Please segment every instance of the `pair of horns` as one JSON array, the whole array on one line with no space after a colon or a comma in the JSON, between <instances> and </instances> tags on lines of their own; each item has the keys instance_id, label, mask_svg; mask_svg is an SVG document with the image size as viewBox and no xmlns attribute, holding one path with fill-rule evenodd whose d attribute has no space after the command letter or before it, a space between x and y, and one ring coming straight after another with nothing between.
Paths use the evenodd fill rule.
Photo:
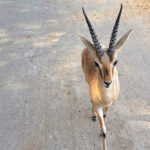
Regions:
<instances>
[{"instance_id":1,"label":"pair of horns","mask_svg":"<svg viewBox=\"0 0 150 150\"><path fill-rule=\"evenodd\" d=\"M113 54L116 41L116 40L118 29L120 18L122 11L122 5L121 3L121 7L118 15L114 26L113 29L111 36L111 37L108 50L107 49L108 54L112 55ZM82 8L84 16L90 32L93 42L96 48L96 52L100 55L103 55L103 51L99 42L97 38L97 34L96 36L94 29L91 24L91 23L88 18L84 10L84 8Z\"/></svg>"}]
</instances>

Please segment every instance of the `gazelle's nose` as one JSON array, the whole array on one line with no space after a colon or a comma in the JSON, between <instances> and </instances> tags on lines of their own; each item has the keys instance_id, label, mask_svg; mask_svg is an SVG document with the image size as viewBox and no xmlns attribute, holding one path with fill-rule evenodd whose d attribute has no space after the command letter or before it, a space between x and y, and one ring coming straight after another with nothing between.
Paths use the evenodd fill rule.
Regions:
<instances>
[{"instance_id":1,"label":"gazelle's nose","mask_svg":"<svg viewBox=\"0 0 150 150\"><path fill-rule=\"evenodd\" d=\"M112 82L113 81L109 82L104 81L104 85L107 89L109 87Z\"/></svg>"}]
</instances>

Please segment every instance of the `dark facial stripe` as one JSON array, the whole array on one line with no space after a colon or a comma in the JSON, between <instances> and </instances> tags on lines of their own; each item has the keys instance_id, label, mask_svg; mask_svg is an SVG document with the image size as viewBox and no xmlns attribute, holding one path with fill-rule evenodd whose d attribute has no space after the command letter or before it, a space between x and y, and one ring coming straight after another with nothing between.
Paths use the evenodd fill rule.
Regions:
<instances>
[{"instance_id":1,"label":"dark facial stripe","mask_svg":"<svg viewBox=\"0 0 150 150\"><path fill-rule=\"evenodd\" d=\"M99 68L100 75L102 78L102 73L100 67Z\"/></svg>"},{"instance_id":2,"label":"dark facial stripe","mask_svg":"<svg viewBox=\"0 0 150 150\"><path fill-rule=\"evenodd\" d=\"M108 75L108 69L106 67L105 71L105 75Z\"/></svg>"},{"instance_id":3,"label":"dark facial stripe","mask_svg":"<svg viewBox=\"0 0 150 150\"><path fill-rule=\"evenodd\" d=\"M108 54L110 61L111 63L113 59L113 55Z\"/></svg>"}]
</instances>

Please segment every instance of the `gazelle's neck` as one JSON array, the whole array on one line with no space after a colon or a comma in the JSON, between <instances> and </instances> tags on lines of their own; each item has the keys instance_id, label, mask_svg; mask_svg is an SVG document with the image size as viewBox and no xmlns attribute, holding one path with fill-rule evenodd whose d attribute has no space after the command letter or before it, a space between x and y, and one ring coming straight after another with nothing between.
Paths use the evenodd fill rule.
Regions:
<instances>
[{"instance_id":1,"label":"gazelle's neck","mask_svg":"<svg viewBox=\"0 0 150 150\"><path fill-rule=\"evenodd\" d=\"M107 102L108 104L111 100L112 101L113 98L115 94L117 89L115 88L119 87L115 85L119 85L118 77L118 73L116 67L114 70L114 75L113 76L111 85L107 88L104 86L104 82L100 77L100 85L101 87L103 100Z\"/></svg>"}]
</instances>

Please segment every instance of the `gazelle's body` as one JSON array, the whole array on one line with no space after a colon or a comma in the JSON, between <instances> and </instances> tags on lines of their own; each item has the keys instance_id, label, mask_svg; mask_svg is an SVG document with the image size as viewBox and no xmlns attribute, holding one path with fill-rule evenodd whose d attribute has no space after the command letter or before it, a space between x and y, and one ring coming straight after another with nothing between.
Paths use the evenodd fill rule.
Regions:
<instances>
[{"instance_id":1,"label":"gazelle's body","mask_svg":"<svg viewBox=\"0 0 150 150\"><path fill-rule=\"evenodd\" d=\"M122 4L112 32L110 43L108 48L102 48L99 42L92 26L83 8L83 13L90 31L90 32L94 45L89 41L87 39L80 35L79 36L82 42L86 47L83 51L82 54L82 67L85 77L86 82L88 83L90 96L91 97L91 101L93 105L92 110L92 120L96 122L96 117L98 118L100 125L101 132L103 141L103 149L106 150L106 130L104 118L106 117L106 113L109 107L113 102L117 100L119 94L120 88L117 69L116 70L117 59L117 55L120 49L127 39L132 30L129 30L116 44L116 39L118 28L120 18L122 10Z\"/></svg>"}]
</instances>

